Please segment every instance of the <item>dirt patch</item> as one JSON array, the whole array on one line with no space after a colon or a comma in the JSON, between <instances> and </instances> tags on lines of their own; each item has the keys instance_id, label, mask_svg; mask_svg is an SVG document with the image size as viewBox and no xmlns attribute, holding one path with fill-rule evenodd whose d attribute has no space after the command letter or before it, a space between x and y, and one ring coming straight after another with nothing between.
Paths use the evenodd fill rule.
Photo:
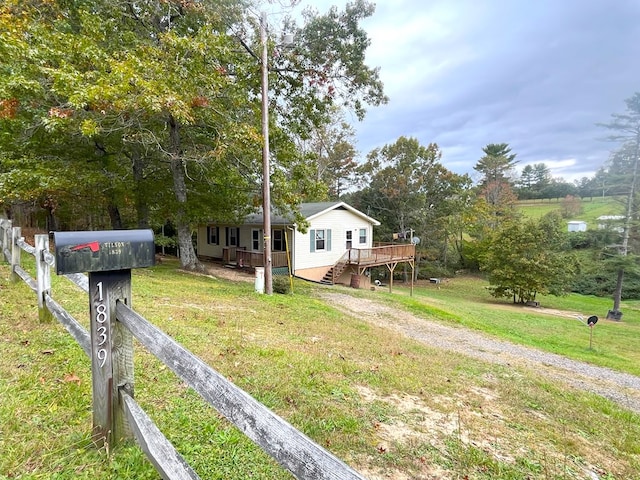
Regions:
<instances>
[{"instance_id":1,"label":"dirt patch","mask_svg":"<svg viewBox=\"0 0 640 480\"><path fill-rule=\"evenodd\" d=\"M241 281L251 283L255 281L255 273L247 269L242 269L226 266L220 263L210 262L203 262L206 274L210 275L214 277L234 281Z\"/></svg>"}]
</instances>

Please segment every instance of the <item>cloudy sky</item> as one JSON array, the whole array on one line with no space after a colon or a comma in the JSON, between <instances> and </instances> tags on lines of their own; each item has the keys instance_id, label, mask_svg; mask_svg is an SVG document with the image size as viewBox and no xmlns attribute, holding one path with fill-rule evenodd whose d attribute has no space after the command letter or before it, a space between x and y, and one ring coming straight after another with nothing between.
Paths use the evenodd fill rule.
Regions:
<instances>
[{"instance_id":1,"label":"cloudy sky","mask_svg":"<svg viewBox=\"0 0 640 480\"><path fill-rule=\"evenodd\" d=\"M435 141L443 151L442 163L453 172L477 174L472 168L482 155L482 147L489 143L508 143L517 155L518 167L541 162L550 167L553 176L571 180L592 175L607 159L615 144L605 141L607 132L595 123L609 121L612 113L623 113L625 100L640 90L640 0L377 0L375 14L362 24L372 41L367 60L368 66L378 66L390 101L386 106L370 109L365 121L356 125L358 149L363 156L374 148L395 142L401 136L416 138L423 146ZM303 0L299 9L312 4L322 14L333 4L343 9L347 0Z\"/></svg>"}]
</instances>

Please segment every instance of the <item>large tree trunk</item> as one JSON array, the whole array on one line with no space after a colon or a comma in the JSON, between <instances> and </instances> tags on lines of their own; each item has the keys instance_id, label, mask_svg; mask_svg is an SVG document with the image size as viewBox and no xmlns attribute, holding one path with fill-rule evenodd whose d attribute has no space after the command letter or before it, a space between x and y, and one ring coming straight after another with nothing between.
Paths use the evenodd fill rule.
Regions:
<instances>
[{"instance_id":1,"label":"large tree trunk","mask_svg":"<svg viewBox=\"0 0 640 480\"><path fill-rule=\"evenodd\" d=\"M137 224L138 228L145 229L149 228L150 223L149 219L150 213L149 205L144 193L147 190L143 187L145 163L139 152L133 152L131 156L135 191L134 190L136 212L137 216Z\"/></svg>"},{"instance_id":2,"label":"large tree trunk","mask_svg":"<svg viewBox=\"0 0 640 480\"><path fill-rule=\"evenodd\" d=\"M118 207L115 203L110 201L107 206L108 213L110 218L111 226L113 230L119 230L124 229L121 215Z\"/></svg>"},{"instance_id":3,"label":"large tree trunk","mask_svg":"<svg viewBox=\"0 0 640 480\"><path fill-rule=\"evenodd\" d=\"M178 233L178 244L180 251L180 260L182 268L189 270L202 270L205 268L198 259L195 252L192 241L191 230L187 215L187 189L180 142L180 137L179 126L173 116L169 116L168 125L170 129L170 151L171 157L170 161L174 187L174 192L177 201L176 220L176 225Z\"/></svg>"},{"instance_id":4,"label":"large tree trunk","mask_svg":"<svg viewBox=\"0 0 640 480\"><path fill-rule=\"evenodd\" d=\"M616 286L613 297L614 302L613 307L613 312L619 312L620 310L621 299L624 273L624 269L622 267L618 270Z\"/></svg>"},{"instance_id":5,"label":"large tree trunk","mask_svg":"<svg viewBox=\"0 0 640 480\"><path fill-rule=\"evenodd\" d=\"M640 132L636 139L632 178L630 189L627 198L627 204L624 231L620 249L620 253L623 257L628 255L630 231L633 225L633 204L635 196L638 168L640 161ZM612 317L617 320L621 319L622 314L620 310L624 273L624 268L620 268L618 271L616 286L613 297L614 303L613 310L608 313L607 318Z\"/></svg>"}]
</instances>

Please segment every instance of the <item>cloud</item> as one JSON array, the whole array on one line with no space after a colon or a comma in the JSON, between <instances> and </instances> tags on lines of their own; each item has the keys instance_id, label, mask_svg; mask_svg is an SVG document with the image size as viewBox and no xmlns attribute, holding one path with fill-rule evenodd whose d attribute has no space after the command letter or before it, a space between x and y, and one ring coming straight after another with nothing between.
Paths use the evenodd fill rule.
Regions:
<instances>
[{"instance_id":1,"label":"cloud","mask_svg":"<svg viewBox=\"0 0 640 480\"><path fill-rule=\"evenodd\" d=\"M403 0L398 2L379 2L374 16L362 22L372 41L366 63L378 67L391 103L370 110L365 122L355 125L358 135L358 149L364 155L374 148L393 143L401 136L417 138L424 146L435 141L443 151L443 163L457 173L473 173L473 167L482 155L482 147L489 143L509 143L522 165L545 162L554 175L570 179L593 174L608 158L615 145L601 140L609 133L595 124L608 121L612 113L624 111L624 100L640 90L640 64L637 60L640 37L640 2L633 0L538 0L534 2L515 0L455 0ZM314 0L319 10L323 11L321 0Z\"/></svg>"}]
</instances>

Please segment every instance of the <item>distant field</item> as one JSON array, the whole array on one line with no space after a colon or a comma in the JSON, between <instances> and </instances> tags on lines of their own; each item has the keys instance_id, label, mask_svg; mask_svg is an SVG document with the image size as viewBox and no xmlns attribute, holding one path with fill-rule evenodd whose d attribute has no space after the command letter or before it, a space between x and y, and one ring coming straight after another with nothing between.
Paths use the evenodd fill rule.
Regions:
<instances>
[{"instance_id":1,"label":"distant field","mask_svg":"<svg viewBox=\"0 0 640 480\"><path fill-rule=\"evenodd\" d=\"M619 197L594 197L581 200L583 210L581 214L566 220L579 220L587 222L587 229L597 228L597 217L604 215L620 215L623 209L623 200ZM533 218L539 218L549 212L556 210L560 210L562 206L562 200L553 199L551 200L528 200L518 202L518 208L525 216Z\"/></svg>"}]
</instances>

